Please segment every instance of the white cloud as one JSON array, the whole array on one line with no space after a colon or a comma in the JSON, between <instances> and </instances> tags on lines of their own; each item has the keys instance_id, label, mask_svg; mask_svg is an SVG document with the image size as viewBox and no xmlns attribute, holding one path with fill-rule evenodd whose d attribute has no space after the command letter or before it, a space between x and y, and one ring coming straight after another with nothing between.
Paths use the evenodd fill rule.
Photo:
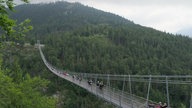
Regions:
<instances>
[{"instance_id":1,"label":"white cloud","mask_svg":"<svg viewBox=\"0 0 192 108\"><path fill-rule=\"evenodd\" d=\"M146 26L152 27L159 30L168 32L175 33L180 30L180 29L185 28L192 26L192 22L190 20L192 16L192 0L143 0L105 0L103 3L102 0L87 0L86 5L87 4L90 5L99 9L105 10L106 11L115 13L133 21L138 24L140 24ZM86 0L81 0L83 1L81 2L85 2Z\"/></svg>"}]
</instances>

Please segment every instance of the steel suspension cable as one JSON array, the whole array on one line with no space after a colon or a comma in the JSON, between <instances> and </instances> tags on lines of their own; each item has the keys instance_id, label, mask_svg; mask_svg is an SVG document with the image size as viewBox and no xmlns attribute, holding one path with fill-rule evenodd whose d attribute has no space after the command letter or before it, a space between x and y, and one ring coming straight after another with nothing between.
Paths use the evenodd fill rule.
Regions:
<instances>
[{"instance_id":1,"label":"steel suspension cable","mask_svg":"<svg viewBox=\"0 0 192 108\"><path fill-rule=\"evenodd\" d=\"M121 98L120 99L120 103L121 101L123 96L125 84L125 77L124 77L122 89L120 96Z\"/></svg>"},{"instance_id":2,"label":"steel suspension cable","mask_svg":"<svg viewBox=\"0 0 192 108\"><path fill-rule=\"evenodd\" d=\"M129 74L129 88L130 94L131 104L131 108L133 108L132 93L132 89L131 82L131 78Z\"/></svg>"},{"instance_id":3,"label":"steel suspension cable","mask_svg":"<svg viewBox=\"0 0 192 108\"><path fill-rule=\"evenodd\" d=\"M147 108L149 108L148 104L149 106L149 96L151 85L151 76L150 74L149 80L148 89L147 96L147 100L146 104Z\"/></svg>"},{"instance_id":4,"label":"steel suspension cable","mask_svg":"<svg viewBox=\"0 0 192 108\"><path fill-rule=\"evenodd\" d=\"M192 92L191 95L190 104L190 108L192 108Z\"/></svg>"},{"instance_id":5,"label":"steel suspension cable","mask_svg":"<svg viewBox=\"0 0 192 108\"><path fill-rule=\"evenodd\" d=\"M110 88L110 78L108 74L107 85L109 86L107 86L109 90ZM111 100L111 90L109 91L110 93L109 92L110 97L110 102Z\"/></svg>"},{"instance_id":6,"label":"steel suspension cable","mask_svg":"<svg viewBox=\"0 0 192 108\"><path fill-rule=\"evenodd\" d=\"M169 89L168 80L168 76L166 76L166 86L167 96L167 100L168 108L170 108L170 104L169 95Z\"/></svg>"},{"instance_id":7,"label":"steel suspension cable","mask_svg":"<svg viewBox=\"0 0 192 108\"><path fill-rule=\"evenodd\" d=\"M97 77L95 77L95 83L97 87L97 82L98 84L97 80ZM97 90L98 91L96 86L96 96L98 96Z\"/></svg>"}]
</instances>

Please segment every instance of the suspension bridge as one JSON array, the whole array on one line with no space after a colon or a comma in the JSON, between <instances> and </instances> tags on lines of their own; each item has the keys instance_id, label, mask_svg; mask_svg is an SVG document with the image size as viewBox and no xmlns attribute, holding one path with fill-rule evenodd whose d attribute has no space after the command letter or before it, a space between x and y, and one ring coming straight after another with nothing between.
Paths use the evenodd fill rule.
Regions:
<instances>
[{"instance_id":1,"label":"suspension bridge","mask_svg":"<svg viewBox=\"0 0 192 108\"><path fill-rule=\"evenodd\" d=\"M183 84L187 85L192 86L192 76L190 75L181 76L177 75L172 76L152 75L119 75L103 74L99 74L81 73L71 72L59 69L51 65L46 59L42 51L41 46L39 40L38 42L38 46L40 53L42 59L47 68L53 73L61 78L62 78L85 89L89 92L91 93L120 108L149 108L149 103L157 104L157 103L150 100L149 97L150 93L151 83L161 83L166 85L167 108L171 108L170 104L169 93L169 85L172 84ZM146 98L141 97L137 96L132 93L132 86L131 82L142 82L148 83L147 91L146 95L147 94ZM111 81L122 81L122 90L120 90L116 89L111 86ZM107 84L101 89L98 87L96 83L97 83L98 79L107 81ZM128 83L129 87L129 93L124 91L125 87L125 84ZM93 84L88 84L88 79L94 79L92 83ZM191 95L191 100L189 100L190 104L190 108L192 108L192 92Z\"/></svg>"}]
</instances>

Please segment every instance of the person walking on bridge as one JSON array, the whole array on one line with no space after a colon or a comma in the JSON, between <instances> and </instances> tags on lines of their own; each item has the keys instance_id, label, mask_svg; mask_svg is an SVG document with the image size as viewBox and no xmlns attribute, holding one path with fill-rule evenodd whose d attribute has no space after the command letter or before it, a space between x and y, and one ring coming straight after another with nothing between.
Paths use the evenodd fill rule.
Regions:
<instances>
[{"instance_id":1,"label":"person walking on bridge","mask_svg":"<svg viewBox=\"0 0 192 108\"><path fill-rule=\"evenodd\" d=\"M167 103L164 103L161 108L167 108Z\"/></svg>"},{"instance_id":2,"label":"person walking on bridge","mask_svg":"<svg viewBox=\"0 0 192 108\"><path fill-rule=\"evenodd\" d=\"M162 103L160 101L156 106L155 104L155 108L162 108Z\"/></svg>"},{"instance_id":3,"label":"person walking on bridge","mask_svg":"<svg viewBox=\"0 0 192 108\"><path fill-rule=\"evenodd\" d=\"M104 85L103 81L100 81L99 86L100 89L103 90L101 89L105 86Z\"/></svg>"}]
</instances>

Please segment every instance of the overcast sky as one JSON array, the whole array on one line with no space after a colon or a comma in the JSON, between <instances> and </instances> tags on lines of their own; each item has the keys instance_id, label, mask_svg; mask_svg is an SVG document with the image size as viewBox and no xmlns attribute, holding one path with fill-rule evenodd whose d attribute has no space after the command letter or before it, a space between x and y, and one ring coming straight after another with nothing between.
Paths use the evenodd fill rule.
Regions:
<instances>
[{"instance_id":1,"label":"overcast sky","mask_svg":"<svg viewBox=\"0 0 192 108\"><path fill-rule=\"evenodd\" d=\"M109 12L117 14L132 21L137 24L154 28L159 30L168 32L173 33L177 33L179 30L182 34L182 32L186 34L190 32L191 31L192 33L192 0L66 0L64 1L73 2L79 2L85 5ZM61 0L29 0L32 2L30 3L48 2L63 1Z\"/></svg>"}]
</instances>

